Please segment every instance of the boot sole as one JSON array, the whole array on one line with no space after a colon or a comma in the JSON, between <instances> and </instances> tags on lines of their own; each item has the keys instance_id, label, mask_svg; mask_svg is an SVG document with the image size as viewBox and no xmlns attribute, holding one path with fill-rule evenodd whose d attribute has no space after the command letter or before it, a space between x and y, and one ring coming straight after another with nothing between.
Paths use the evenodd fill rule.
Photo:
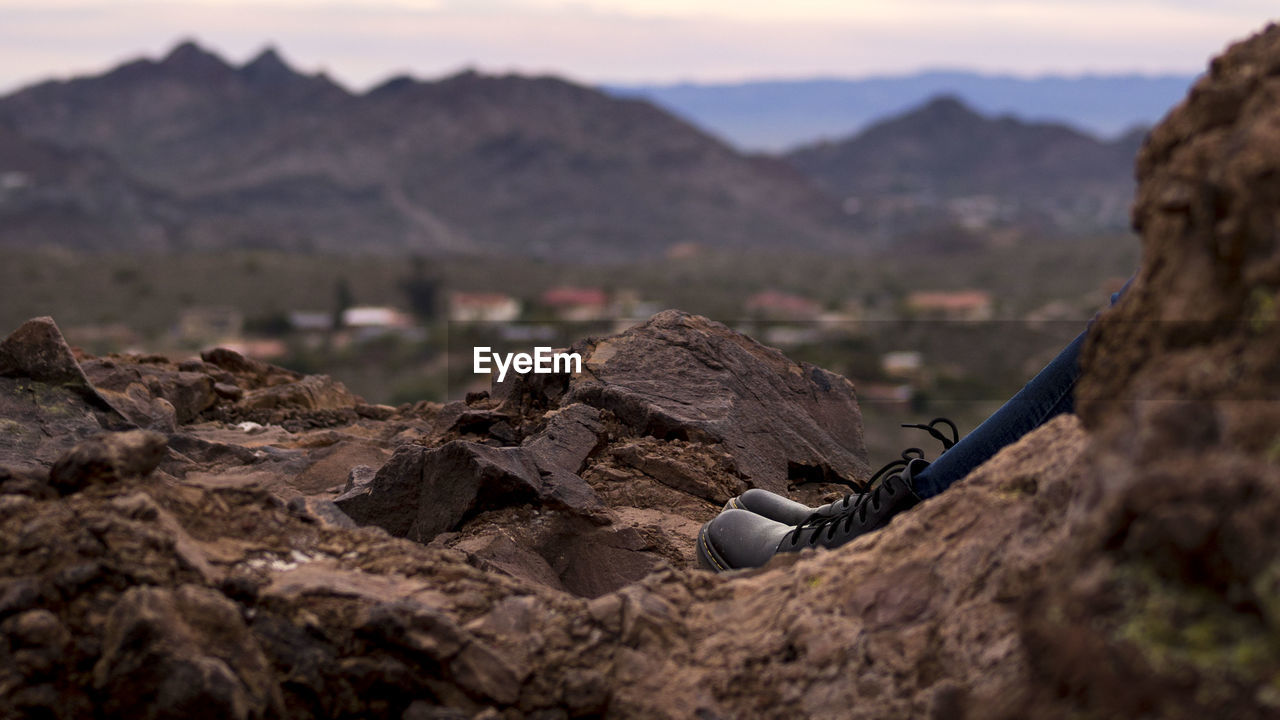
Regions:
<instances>
[{"instance_id":1,"label":"boot sole","mask_svg":"<svg viewBox=\"0 0 1280 720\"><path fill-rule=\"evenodd\" d=\"M715 572L724 572L735 569L717 552L710 542L706 524L699 530L696 546L696 552L700 565L705 569Z\"/></svg>"}]
</instances>

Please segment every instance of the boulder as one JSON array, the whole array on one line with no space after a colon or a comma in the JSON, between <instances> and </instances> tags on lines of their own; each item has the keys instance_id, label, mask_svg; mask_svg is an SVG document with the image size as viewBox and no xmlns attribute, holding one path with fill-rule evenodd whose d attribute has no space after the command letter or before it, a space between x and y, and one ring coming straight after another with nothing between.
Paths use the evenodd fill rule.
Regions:
<instances>
[{"instance_id":1,"label":"boulder","mask_svg":"<svg viewBox=\"0 0 1280 720\"><path fill-rule=\"evenodd\" d=\"M483 504L517 504L534 500L541 485L538 471L531 457L519 448L494 448L476 443L454 441L437 448L414 446L401 447L383 466L369 484L357 487L333 500L337 506L361 525L375 525L396 536L427 543L438 534L452 529L467 515Z\"/></svg>"},{"instance_id":2,"label":"boulder","mask_svg":"<svg viewBox=\"0 0 1280 720\"><path fill-rule=\"evenodd\" d=\"M123 432L106 434L80 442L53 463L50 473L50 484L63 493L72 492L91 485L116 482L127 478L144 477L157 467L166 456L167 442L165 436L151 431L134 430Z\"/></svg>"},{"instance_id":3,"label":"boulder","mask_svg":"<svg viewBox=\"0 0 1280 720\"><path fill-rule=\"evenodd\" d=\"M360 524L374 524L397 536L428 542L440 533L455 529L463 519L483 510L533 502L582 514L596 514L603 508L593 489L577 474L587 457L600 444L603 430L597 410L583 405L573 405L551 414L541 432L526 439L522 446L497 448L475 442L456 440L435 449L413 444L399 449L368 483L352 485L333 502Z\"/></svg>"},{"instance_id":4,"label":"boulder","mask_svg":"<svg viewBox=\"0 0 1280 720\"><path fill-rule=\"evenodd\" d=\"M513 377L508 388L495 387L493 395L516 407L565 406L578 402L609 412L635 433L663 439L691 440L717 445L733 459L736 473L752 486L786 493L789 484L812 480L861 482L870 474L855 389L848 379L809 364L793 362L777 351L705 318L670 309L619 335L578 343L571 349L583 356L583 372L572 376L530 375Z\"/></svg>"},{"instance_id":5,"label":"boulder","mask_svg":"<svg viewBox=\"0 0 1280 720\"><path fill-rule=\"evenodd\" d=\"M67 386L92 398L94 394L92 387L53 319L48 316L28 320L0 343L0 377L21 377L47 384Z\"/></svg>"},{"instance_id":6,"label":"boulder","mask_svg":"<svg viewBox=\"0 0 1280 720\"><path fill-rule=\"evenodd\" d=\"M1142 234L1143 264L1127 295L1096 323L1081 359L1084 374L1077 393L1080 416L1093 437L1090 467L1070 509L1079 524L1035 581L1044 594L1021 604L1025 643L1036 659L1025 716L1273 717L1280 706L1274 680L1280 670L1280 615L1276 611L1280 556L1280 433L1280 213L1280 27L1274 26L1228 49L1150 135L1138 157L1134 225Z\"/></svg>"},{"instance_id":7,"label":"boulder","mask_svg":"<svg viewBox=\"0 0 1280 720\"><path fill-rule=\"evenodd\" d=\"M83 364L84 371L95 388L113 398L118 406L140 425L146 427L151 425L157 412L153 407L155 401L162 400L169 405L169 412L179 424L187 424L196 420L200 414L217 403L219 397L214 391L214 379L205 373L179 370L167 363L124 363L120 357L109 359L88 359ZM130 413L128 407L138 408Z\"/></svg>"},{"instance_id":8,"label":"boulder","mask_svg":"<svg viewBox=\"0 0 1280 720\"><path fill-rule=\"evenodd\" d=\"M0 467L8 467L18 474L46 471L55 460L78 442L108 430L121 430L137 426L92 386L52 319L36 318L25 323L0 343Z\"/></svg>"}]
</instances>

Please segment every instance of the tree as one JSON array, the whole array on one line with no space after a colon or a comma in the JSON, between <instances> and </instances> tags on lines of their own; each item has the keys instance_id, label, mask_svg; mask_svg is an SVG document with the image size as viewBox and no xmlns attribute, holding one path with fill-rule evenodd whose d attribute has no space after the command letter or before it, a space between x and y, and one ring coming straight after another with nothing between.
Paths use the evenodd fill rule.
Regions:
<instances>
[{"instance_id":1,"label":"tree","mask_svg":"<svg viewBox=\"0 0 1280 720\"><path fill-rule=\"evenodd\" d=\"M339 278L335 286L335 307L333 319L333 330L339 330L344 326L343 319L345 311L354 305L354 297L348 282L345 276Z\"/></svg>"},{"instance_id":2,"label":"tree","mask_svg":"<svg viewBox=\"0 0 1280 720\"><path fill-rule=\"evenodd\" d=\"M412 257L410 274L399 282L399 286L405 294L410 310L418 317L423 320L429 321L434 319L439 311L438 303L439 283L436 277L428 269L426 260L420 256Z\"/></svg>"}]
</instances>

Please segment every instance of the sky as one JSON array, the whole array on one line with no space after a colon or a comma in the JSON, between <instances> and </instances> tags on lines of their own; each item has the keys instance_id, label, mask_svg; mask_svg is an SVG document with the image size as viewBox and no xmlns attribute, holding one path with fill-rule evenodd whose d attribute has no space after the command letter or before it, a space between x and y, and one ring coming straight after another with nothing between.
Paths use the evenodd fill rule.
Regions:
<instances>
[{"instance_id":1,"label":"sky","mask_svg":"<svg viewBox=\"0 0 1280 720\"><path fill-rule=\"evenodd\" d=\"M274 45L293 66L308 72L324 72L356 91L399 73L433 79L468 67L488 72L548 73L587 83L708 82L807 77L855 77L904 74L925 69L956 69L1025 76L1096 73L1195 74L1228 44L1260 29L1277 14L1274 0L904 0L885 2L845 0L267 0L0 0L0 93L43 79L98 72L139 56L159 58L182 39L192 39L237 64Z\"/></svg>"}]
</instances>

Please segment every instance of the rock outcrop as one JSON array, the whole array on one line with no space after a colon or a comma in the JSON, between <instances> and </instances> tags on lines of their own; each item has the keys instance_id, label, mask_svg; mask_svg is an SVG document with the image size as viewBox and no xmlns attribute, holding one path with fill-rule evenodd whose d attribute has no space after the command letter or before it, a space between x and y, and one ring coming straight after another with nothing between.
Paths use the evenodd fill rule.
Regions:
<instances>
[{"instance_id":1,"label":"rock outcrop","mask_svg":"<svg viewBox=\"0 0 1280 720\"><path fill-rule=\"evenodd\" d=\"M839 550L784 555L760 570L717 576L693 568L692 535L727 497L750 485L776 488L812 502L866 476L853 388L841 378L794 363L706 319L668 312L620 336L583 341L584 371L573 375L529 375L459 403L367 406L326 378L307 378L222 351L178 364L151 357L74 358L49 320L31 321L0 347L0 715L188 717L579 717L950 718L1275 717L1280 711L1280 539L1280 456L1278 435L1280 247L1280 28L1272 27L1229 50L1152 135L1140 157L1136 224L1143 234L1144 266L1127 296L1095 324L1083 360L1079 417L1061 416L1009 447L943 494Z\"/></svg>"},{"instance_id":2,"label":"rock outcrop","mask_svg":"<svg viewBox=\"0 0 1280 720\"><path fill-rule=\"evenodd\" d=\"M1089 471L1071 509L1078 519L1072 538L1035 579L1039 598L1027 597L1025 640L1035 651L1033 706L1056 708L1055 715L1274 717L1280 714L1280 615L1276 611L1280 591L1280 394L1280 74L1280 27L1273 26L1217 58L1187 97L1151 134L1137 160L1140 187L1134 207L1134 226L1143 234L1143 267L1126 298L1097 324L1083 360L1088 372L1079 389L1080 414L1090 432Z\"/></svg>"},{"instance_id":3,"label":"rock outcrop","mask_svg":"<svg viewBox=\"0 0 1280 720\"><path fill-rule=\"evenodd\" d=\"M809 365L794 363L776 352L707 319L669 310L620 335L581 342L573 348L584 358L581 373L529 375L495 385L493 395L441 408L441 417L451 422L440 442L402 445L370 481L343 493L334 502L360 524L377 526L398 537L466 549L476 557L536 581L555 576L554 587L588 595L614 590L651 572L664 560L681 567L690 564L695 530L731 497L753 486L784 492L799 485L856 484L869 475L853 385L846 379ZM536 523L519 514L537 512Z\"/></svg>"}]
</instances>

